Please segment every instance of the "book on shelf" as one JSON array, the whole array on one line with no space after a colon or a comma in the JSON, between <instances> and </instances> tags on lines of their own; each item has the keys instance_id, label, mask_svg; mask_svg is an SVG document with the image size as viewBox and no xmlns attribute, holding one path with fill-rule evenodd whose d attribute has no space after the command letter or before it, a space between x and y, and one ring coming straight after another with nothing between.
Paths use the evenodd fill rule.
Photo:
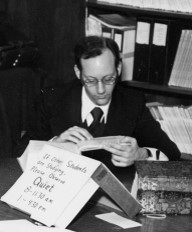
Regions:
<instances>
[{"instance_id":1,"label":"book on shelf","mask_svg":"<svg viewBox=\"0 0 192 232\"><path fill-rule=\"evenodd\" d=\"M175 60L176 55L178 47L179 41L180 43L180 39L182 32L182 30L186 27L191 27L189 22L188 25L179 20L170 20L170 23L168 29L168 39L167 60L166 77L166 83L167 85L170 79L171 74Z\"/></svg>"},{"instance_id":2,"label":"book on shelf","mask_svg":"<svg viewBox=\"0 0 192 232\"><path fill-rule=\"evenodd\" d=\"M144 82L148 82L149 78L150 64L151 42L152 32L151 34L152 29L153 19L151 18L138 18L137 21L136 37L135 48L134 70L133 73L133 80Z\"/></svg>"},{"instance_id":3,"label":"book on shelf","mask_svg":"<svg viewBox=\"0 0 192 232\"><path fill-rule=\"evenodd\" d=\"M164 105L160 103L151 103L147 105L152 115L160 124L162 128L167 134L172 141L176 144L181 152L182 153L188 154L192 154L192 121L191 106L187 107L188 106L170 106Z\"/></svg>"},{"instance_id":4,"label":"book on shelf","mask_svg":"<svg viewBox=\"0 0 192 232\"><path fill-rule=\"evenodd\" d=\"M182 31L181 35L176 54L173 66L171 73L170 78L168 85L173 86L175 86L187 88L192 88L191 71L192 73L192 55L191 57L192 51L192 30L182 30Z\"/></svg>"},{"instance_id":5,"label":"book on shelf","mask_svg":"<svg viewBox=\"0 0 192 232\"><path fill-rule=\"evenodd\" d=\"M158 84L163 84L166 79L166 74L168 50L168 38L167 34L169 26L169 21L167 20L163 20L157 19L153 21L152 29L152 33L151 48L150 55L149 60L150 58L149 76L149 80L147 80L151 83Z\"/></svg>"},{"instance_id":6,"label":"book on shelf","mask_svg":"<svg viewBox=\"0 0 192 232\"><path fill-rule=\"evenodd\" d=\"M95 16L91 14L87 17L86 22L86 35L97 35L107 37L114 39L117 43L119 47L122 60L123 66L121 77L123 81L126 80L132 80L133 76L134 56L135 47L136 25L136 19L132 17L128 17L117 14L100 14L96 16Z\"/></svg>"}]
</instances>

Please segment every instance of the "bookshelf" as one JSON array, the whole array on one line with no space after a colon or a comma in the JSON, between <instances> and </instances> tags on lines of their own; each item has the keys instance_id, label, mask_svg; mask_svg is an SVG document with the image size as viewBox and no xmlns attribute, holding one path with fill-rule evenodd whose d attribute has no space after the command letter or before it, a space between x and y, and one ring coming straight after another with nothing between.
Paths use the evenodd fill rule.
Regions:
<instances>
[{"instance_id":1,"label":"bookshelf","mask_svg":"<svg viewBox=\"0 0 192 232\"><path fill-rule=\"evenodd\" d=\"M134 7L126 5L121 5L104 2L93 0L88 0L86 3L87 11L87 15L92 14L96 16L100 14L119 14L130 17L135 17L139 21L144 19L148 20L152 20L154 24L158 22L162 23L167 22L168 27L175 29L169 29L167 34L166 47L169 39L173 45L172 50L167 49L164 54L168 56L170 51L172 58L172 62L169 57L166 64L167 64L169 60L169 67L166 65L167 70L160 76L161 79L156 82L150 81L150 79L144 80L135 79L134 73L132 80L125 81L125 84L131 88L135 88L141 90L143 90L146 95L147 102L159 102L169 106L181 105L186 106L192 105L192 89L174 86L171 86L168 84L174 62L174 60L177 50L178 45L180 38L180 34L181 30L192 30L192 13L187 13L161 10L145 8ZM185 154L182 156L186 159L192 159L192 156L189 154ZM150 38L150 43L152 43L152 38ZM137 53L135 51L135 58ZM175 27L171 26L175 24ZM154 32L154 26L152 31ZM157 49L157 54L159 51ZM168 23L171 22L171 24Z\"/></svg>"},{"instance_id":2,"label":"bookshelf","mask_svg":"<svg viewBox=\"0 0 192 232\"><path fill-rule=\"evenodd\" d=\"M192 29L192 14L188 13L177 12L161 10L154 9L150 9L135 7L124 5L120 5L104 2L97 2L97 0L87 0L86 5L88 14L94 14L92 15L103 14L108 14L116 13L121 14L127 16L139 18L147 18L173 20L180 21L186 28L191 27ZM168 81L169 77L162 77L162 83L158 84L147 82L136 81L136 80L127 81L126 85L136 88L142 89L147 92L152 91L154 95L156 91L158 94L166 96L166 95L171 96L171 93L175 97L181 99L186 99L190 100L192 95L191 89L173 86L168 86ZM192 99L191 102L192 104Z\"/></svg>"}]
</instances>

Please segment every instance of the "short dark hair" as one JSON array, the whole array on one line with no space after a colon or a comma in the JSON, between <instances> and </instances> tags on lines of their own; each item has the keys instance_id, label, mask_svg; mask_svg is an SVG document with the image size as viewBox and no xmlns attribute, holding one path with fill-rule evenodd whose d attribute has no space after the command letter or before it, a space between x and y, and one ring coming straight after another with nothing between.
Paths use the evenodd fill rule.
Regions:
<instances>
[{"instance_id":1,"label":"short dark hair","mask_svg":"<svg viewBox=\"0 0 192 232\"><path fill-rule=\"evenodd\" d=\"M81 63L81 59L87 59L98 56L102 54L103 50L108 49L113 53L115 60L115 67L117 68L119 64L120 60L120 57L119 48L116 42L112 39L104 37L96 36L86 36L88 37L81 38L74 48L75 62L75 63L79 69L80 70L82 70Z\"/></svg>"}]
</instances>

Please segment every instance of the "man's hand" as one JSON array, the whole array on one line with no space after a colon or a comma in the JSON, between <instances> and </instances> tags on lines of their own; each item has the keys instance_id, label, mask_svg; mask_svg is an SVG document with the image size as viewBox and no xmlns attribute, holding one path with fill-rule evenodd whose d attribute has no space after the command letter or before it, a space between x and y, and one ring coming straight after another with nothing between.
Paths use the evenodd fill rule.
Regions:
<instances>
[{"instance_id":1,"label":"man's hand","mask_svg":"<svg viewBox=\"0 0 192 232\"><path fill-rule=\"evenodd\" d=\"M57 136L51 141L56 142L60 142L58 143L67 142L72 142L76 144L77 144L81 141L86 140L88 140L94 137L85 129L80 127L75 126L73 127L72 127L62 133L58 136Z\"/></svg>"},{"instance_id":2,"label":"man's hand","mask_svg":"<svg viewBox=\"0 0 192 232\"><path fill-rule=\"evenodd\" d=\"M111 144L105 145L104 149L112 153L112 157L111 160L112 162L115 166L124 167L132 165L136 160L143 160L148 158L147 150L144 148L139 148L136 139L131 137L126 136L121 140L120 144Z\"/></svg>"}]
</instances>

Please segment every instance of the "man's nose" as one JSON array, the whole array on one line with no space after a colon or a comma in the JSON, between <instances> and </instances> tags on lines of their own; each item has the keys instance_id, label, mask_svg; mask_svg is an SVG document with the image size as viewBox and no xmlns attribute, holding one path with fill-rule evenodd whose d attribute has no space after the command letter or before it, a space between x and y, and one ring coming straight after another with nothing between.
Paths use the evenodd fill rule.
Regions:
<instances>
[{"instance_id":1,"label":"man's nose","mask_svg":"<svg viewBox=\"0 0 192 232\"><path fill-rule=\"evenodd\" d=\"M97 91L100 95L101 94L105 92L105 85L102 81L101 79L99 82L98 80L97 87Z\"/></svg>"}]
</instances>

